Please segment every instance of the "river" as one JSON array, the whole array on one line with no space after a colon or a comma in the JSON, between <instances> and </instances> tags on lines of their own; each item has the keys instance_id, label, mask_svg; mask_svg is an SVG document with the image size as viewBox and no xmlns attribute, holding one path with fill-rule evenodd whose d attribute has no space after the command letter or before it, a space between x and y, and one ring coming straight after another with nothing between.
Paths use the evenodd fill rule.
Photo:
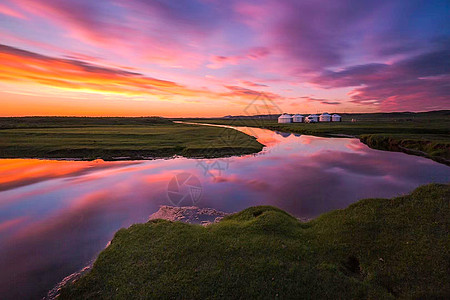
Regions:
<instances>
[{"instance_id":1,"label":"river","mask_svg":"<svg viewBox=\"0 0 450 300\"><path fill-rule=\"evenodd\" d=\"M107 244L118 229L139 222L143 222L162 205L171 205L209 207L226 212L234 212L256 205L274 205L300 218L313 218L325 212L346 207L359 199L373 197L391 197L408 193L420 185L433 182L447 183L450 178L450 167L435 162L426 158L371 149L357 139L347 138L328 138L280 133L262 129L238 127L237 129L255 136L266 146L262 152L254 155L216 159L189 159L181 157L143 161L67 161L24 159L0 159L0 298L16 298L34 299L44 296L48 290L65 277L89 264Z\"/></svg>"}]
</instances>

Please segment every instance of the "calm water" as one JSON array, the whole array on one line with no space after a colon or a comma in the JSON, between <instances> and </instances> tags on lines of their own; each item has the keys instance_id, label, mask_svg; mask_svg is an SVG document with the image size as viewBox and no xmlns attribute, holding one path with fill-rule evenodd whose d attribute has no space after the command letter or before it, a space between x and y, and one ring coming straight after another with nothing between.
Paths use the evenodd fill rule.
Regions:
<instances>
[{"instance_id":1,"label":"calm water","mask_svg":"<svg viewBox=\"0 0 450 300\"><path fill-rule=\"evenodd\" d=\"M239 128L258 137L259 141L268 146L261 154L226 159L206 160L178 158L167 160L110 162L97 161L89 162L30 160L26 159L0 160L0 298L37 298L43 295L63 278L87 265L105 246L119 228L146 221L149 215L158 210L159 206L178 204L185 206L193 205L213 208L227 212L235 212L254 205L275 205L299 217L314 217L322 213L339 208L343 208L362 198L373 197L390 197L409 192L419 185L432 182L448 182L450 178L450 167L419 157L398 153L372 150L356 139L338 138L324 138L292 135L259 129ZM182 184L184 178L189 178L186 184Z\"/></svg>"}]
</instances>

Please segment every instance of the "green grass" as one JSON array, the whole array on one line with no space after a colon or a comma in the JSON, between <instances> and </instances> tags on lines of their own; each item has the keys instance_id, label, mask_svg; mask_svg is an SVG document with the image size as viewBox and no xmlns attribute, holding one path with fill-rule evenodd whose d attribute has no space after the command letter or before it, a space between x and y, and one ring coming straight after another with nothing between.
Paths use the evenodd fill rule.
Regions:
<instances>
[{"instance_id":1,"label":"green grass","mask_svg":"<svg viewBox=\"0 0 450 300\"><path fill-rule=\"evenodd\" d=\"M387 299L392 298L443 299L450 294L450 246L449 226L450 222L450 185L431 184L417 189L412 194L391 199L369 199L360 201L342 210L333 211L307 223L302 223L282 210L267 206L253 207L225 218L219 223L205 227L161 220L154 220L144 224L137 224L117 232L110 246L100 253L92 270L73 284L62 289L61 299L272 299Z\"/></svg>"},{"instance_id":2,"label":"green grass","mask_svg":"<svg viewBox=\"0 0 450 300\"><path fill-rule=\"evenodd\" d=\"M212 127L180 124L176 124L171 121L159 118L56 118L0 118L0 143L0 158L59 158L92 159L101 158L107 160L118 158L139 159L157 157L169 157L175 155L182 155L188 157L213 157L254 153L260 151L263 146L255 138L235 130Z\"/></svg>"},{"instance_id":3,"label":"green grass","mask_svg":"<svg viewBox=\"0 0 450 300\"><path fill-rule=\"evenodd\" d=\"M450 164L450 111L434 111L436 112L416 113L388 113L366 114L342 114L343 122L333 123L326 123L306 124L302 123L278 124L276 120L258 119L195 119L189 121L240 126L248 126L257 127L280 131L320 136L326 136L347 135L356 136L370 147L381 150L398 151L406 152L412 154L424 156L446 164ZM352 119L356 119L356 122L351 122Z\"/></svg>"},{"instance_id":4,"label":"green grass","mask_svg":"<svg viewBox=\"0 0 450 300\"><path fill-rule=\"evenodd\" d=\"M86 126L129 125L144 125L167 124L173 123L171 121L160 117L60 117L54 116L56 117L0 117L0 129L25 128L37 128L60 127L75 127Z\"/></svg>"}]
</instances>

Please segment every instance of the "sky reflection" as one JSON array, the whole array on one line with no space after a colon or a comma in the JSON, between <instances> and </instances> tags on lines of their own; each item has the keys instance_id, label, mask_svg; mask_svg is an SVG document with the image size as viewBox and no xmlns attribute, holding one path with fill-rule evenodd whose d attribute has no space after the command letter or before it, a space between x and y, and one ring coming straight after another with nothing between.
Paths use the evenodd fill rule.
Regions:
<instances>
[{"instance_id":1,"label":"sky reflection","mask_svg":"<svg viewBox=\"0 0 450 300\"><path fill-rule=\"evenodd\" d=\"M187 172L198 177L202 185L202 196L197 205L201 207L210 207L227 212L235 212L254 205L274 205L286 210L295 216L310 218L331 210L345 207L361 198L374 197L389 197L407 193L419 185L432 182L447 182L450 177L450 168L427 159L400 153L387 152L370 149L356 139L285 135L262 129L251 129L260 141L268 145L261 154L214 160L202 160L179 158L168 160L109 162L98 161L88 162L29 160L0 160L0 270L0 294L13 298L35 298L42 295L62 278L80 269L96 256L119 228L138 222L143 222L162 205L171 205L167 195L167 183L179 173ZM221 170L206 171L200 166L214 163L222 166ZM183 205L192 205L187 197Z\"/></svg>"}]
</instances>

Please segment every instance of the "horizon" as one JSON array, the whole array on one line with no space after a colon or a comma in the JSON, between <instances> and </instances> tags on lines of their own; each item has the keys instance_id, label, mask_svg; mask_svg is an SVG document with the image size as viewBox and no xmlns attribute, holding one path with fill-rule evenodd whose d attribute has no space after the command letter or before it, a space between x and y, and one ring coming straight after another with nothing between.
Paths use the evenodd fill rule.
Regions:
<instances>
[{"instance_id":1,"label":"horizon","mask_svg":"<svg viewBox=\"0 0 450 300\"><path fill-rule=\"evenodd\" d=\"M0 77L1 117L51 116L82 117L132 117L159 116L167 118L205 118L246 115L245 109L263 94L270 100L266 113L287 111L308 114L320 112L361 113L426 112L450 109L448 82L450 78L450 20L447 16L450 2L441 0L424 3L418 0L382 1L312 1L274 0L252 1L185 0L181 1L133 0L124 2L115 0L88 1L44 0L4 0L0 5L0 67L2 71Z\"/></svg>"},{"instance_id":2,"label":"horizon","mask_svg":"<svg viewBox=\"0 0 450 300\"><path fill-rule=\"evenodd\" d=\"M324 113L345 115L354 114L414 114L442 112L450 111L449 109L439 109L441 110L419 111L415 112L413 111L409 111L375 112L329 112L325 111L317 113L312 112L310 113L297 112L295 113L285 112L281 113L253 115L229 115L221 116L203 117L181 116L168 117L155 115L129 116L118 116L111 115L111 116L94 115L90 116L86 115L32 115L10 116L0 116L0 118L40 118L38 117L49 118L55 117L64 118L155 118L178 119L186 119L205 118L209 119L233 117L248 117L266 115L277 116L285 113L293 115L294 114L301 114L305 115L310 114L319 114Z\"/></svg>"}]
</instances>

